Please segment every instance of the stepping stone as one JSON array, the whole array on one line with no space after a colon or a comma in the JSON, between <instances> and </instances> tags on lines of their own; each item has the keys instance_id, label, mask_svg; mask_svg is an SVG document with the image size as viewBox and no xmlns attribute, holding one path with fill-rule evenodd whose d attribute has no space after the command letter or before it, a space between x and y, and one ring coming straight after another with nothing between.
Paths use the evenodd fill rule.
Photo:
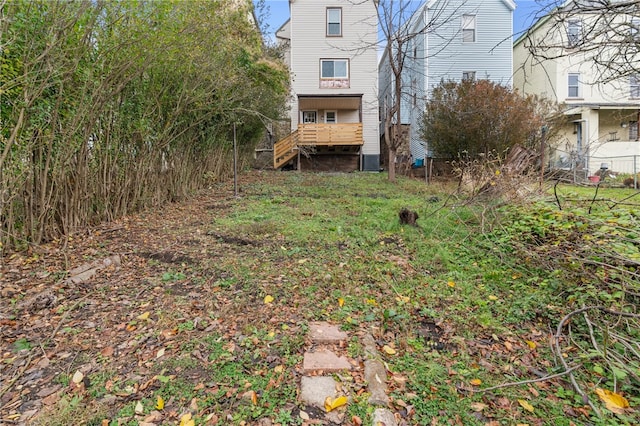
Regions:
<instances>
[{"instance_id":1,"label":"stepping stone","mask_svg":"<svg viewBox=\"0 0 640 426\"><path fill-rule=\"evenodd\" d=\"M373 412L373 420L372 424L377 425L381 424L387 426L397 426L397 422L393 414L388 409L378 408Z\"/></svg>"},{"instance_id":2,"label":"stepping stone","mask_svg":"<svg viewBox=\"0 0 640 426\"><path fill-rule=\"evenodd\" d=\"M386 369L381 361L368 359L364 362L364 376L370 396L368 400L368 404L379 406L389 406L389 398L387 395L387 374Z\"/></svg>"},{"instance_id":3,"label":"stepping stone","mask_svg":"<svg viewBox=\"0 0 640 426\"><path fill-rule=\"evenodd\" d=\"M305 352L303 362L303 370L305 374L320 370L328 373L351 369L351 365L345 356L341 356L339 357L329 350L321 350L314 352Z\"/></svg>"},{"instance_id":4,"label":"stepping stone","mask_svg":"<svg viewBox=\"0 0 640 426\"><path fill-rule=\"evenodd\" d=\"M339 343L346 340L348 337L347 333L343 332L335 325L330 324L326 322L311 322L310 325L310 337L314 343Z\"/></svg>"},{"instance_id":5,"label":"stepping stone","mask_svg":"<svg viewBox=\"0 0 640 426\"><path fill-rule=\"evenodd\" d=\"M336 387L337 387L337 383L333 377L327 376L318 376L314 377L304 376L301 379L301 388L300 399L304 404L320 408L324 411L324 404L325 400L328 396L335 398L337 394Z\"/></svg>"}]
</instances>

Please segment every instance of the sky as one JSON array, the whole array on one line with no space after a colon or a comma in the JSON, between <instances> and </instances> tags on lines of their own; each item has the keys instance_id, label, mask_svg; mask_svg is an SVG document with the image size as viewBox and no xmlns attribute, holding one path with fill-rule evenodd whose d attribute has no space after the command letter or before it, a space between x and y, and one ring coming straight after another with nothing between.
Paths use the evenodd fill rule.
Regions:
<instances>
[{"instance_id":1,"label":"sky","mask_svg":"<svg viewBox=\"0 0 640 426\"><path fill-rule=\"evenodd\" d=\"M536 13L540 11L542 7L538 1L530 0L515 0L516 6L513 19L514 39L518 37L521 33L532 25L535 19ZM273 34L289 17L289 4L288 0L266 0L265 3L268 8L269 14L267 22L269 26L268 31L269 35Z\"/></svg>"}]
</instances>

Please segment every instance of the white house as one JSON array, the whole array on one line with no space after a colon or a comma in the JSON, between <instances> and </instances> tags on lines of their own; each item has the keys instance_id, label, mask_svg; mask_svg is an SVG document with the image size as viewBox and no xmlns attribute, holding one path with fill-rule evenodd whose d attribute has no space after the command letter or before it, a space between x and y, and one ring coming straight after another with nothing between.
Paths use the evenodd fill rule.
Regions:
<instances>
[{"instance_id":1,"label":"white house","mask_svg":"<svg viewBox=\"0 0 640 426\"><path fill-rule=\"evenodd\" d=\"M540 95L564 105L565 122L558 140L550 154L550 167L573 169L581 179L593 174L606 162L609 169L616 172L635 173L640 172L640 145L638 137L638 125L640 110L640 75L623 71L619 77L602 72L614 70L612 66L638 64L639 58L621 56L625 43L635 40L635 52L640 39L640 17L592 9L589 13L571 6L573 2L568 1L560 8L542 18L514 43L514 87L524 93ZM609 46L611 51L602 50L601 46ZM604 60L610 64L597 64Z\"/></svg>"},{"instance_id":2,"label":"white house","mask_svg":"<svg viewBox=\"0 0 640 426\"><path fill-rule=\"evenodd\" d=\"M303 169L330 170L380 170L380 156L378 124L377 44L377 17L374 1L356 2L348 0L289 0L290 18L276 33L277 41L286 48L285 57L291 73L291 101L290 110L291 134L274 145L274 168L293 162Z\"/></svg>"},{"instance_id":3,"label":"white house","mask_svg":"<svg viewBox=\"0 0 640 426\"><path fill-rule=\"evenodd\" d=\"M511 86L513 52L512 43L514 2L510 0L431 0L419 7L405 26L399 31L408 36L405 51L405 62L401 76L402 86L401 120L409 129L410 151L414 162L431 155L428 140L423 140L419 134L419 121L433 89L443 81L460 81L464 79L487 79L507 86ZM394 97L394 77L390 69L389 60L386 50L379 64L380 93L379 98L383 118Z\"/></svg>"}]
</instances>

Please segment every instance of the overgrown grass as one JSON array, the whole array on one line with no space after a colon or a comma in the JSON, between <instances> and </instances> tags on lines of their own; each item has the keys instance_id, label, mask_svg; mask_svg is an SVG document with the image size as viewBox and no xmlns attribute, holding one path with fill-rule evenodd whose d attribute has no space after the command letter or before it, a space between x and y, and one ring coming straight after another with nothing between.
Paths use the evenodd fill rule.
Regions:
<instances>
[{"instance_id":1,"label":"overgrown grass","mask_svg":"<svg viewBox=\"0 0 640 426\"><path fill-rule=\"evenodd\" d=\"M622 394L638 410L637 329L633 318L625 318L621 329L608 318L592 316L599 352L588 349L589 328L576 318L569 333L565 327L559 355L551 344L562 317L583 305L596 303L634 314L634 292L638 292L637 268L638 234L636 207L614 202L633 194L609 188L598 193L609 201L590 201L595 189L562 188L560 195L542 195L539 199L502 204L496 198L467 200L454 187L401 178L395 185L380 174L321 174L275 173L242 186L242 198L234 201L205 226L207 234L222 244L196 265L164 271L156 281L165 287L165 297L172 297L175 279L211 287L218 304L209 312L206 324L222 324L212 332L202 334L203 325L175 314L163 316L163 328L175 328L179 334L193 336L167 361L156 363L152 373L172 380L156 380L154 390L141 402L151 409L158 394L185 411L195 398L200 413L229 413L219 424L238 424L266 417L285 425L301 422L294 412L297 381L295 371L305 347L305 327L309 321L330 320L354 335L361 330L371 331L379 344L393 346L395 354L382 353L391 373L392 407L411 424L430 424L435 417L442 424L634 424L637 411L615 414L605 409L594 392L598 387ZM355 394L347 412L370 422L371 410L364 394ZM593 408L574 390L558 357L566 357L571 366L583 365L574 371ZM397 212L404 206L419 213L418 228L400 224ZM210 380L195 389L189 373L203 368ZM362 356L362 348L353 339L346 350L353 357ZM131 403L113 418L124 418L136 406ZM627 370L611 360L613 353L627 361ZM618 333L601 346L607 330ZM545 381L541 377L558 373L562 375ZM531 381L513 387L504 383ZM273 303L265 304L266 295L273 297ZM206 415L195 419L204 423Z\"/></svg>"}]
</instances>

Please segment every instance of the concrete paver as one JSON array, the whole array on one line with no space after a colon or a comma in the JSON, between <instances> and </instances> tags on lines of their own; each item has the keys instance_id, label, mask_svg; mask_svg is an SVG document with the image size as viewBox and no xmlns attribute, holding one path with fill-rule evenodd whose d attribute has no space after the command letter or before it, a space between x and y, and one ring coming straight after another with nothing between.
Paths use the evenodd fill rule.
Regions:
<instances>
[{"instance_id":1,"label":"concrete paver","mask_svg":"<svg viewBox=\"0 0 640 426\"><path fill-rule=\"evenodd\" d=\"M345 356L338 356L331 351L323 349L315 352L305 352L303 360L303 372L307 374L321 370L328 373L351 369L351 365Z\"/></svg>"}]
</instances>

